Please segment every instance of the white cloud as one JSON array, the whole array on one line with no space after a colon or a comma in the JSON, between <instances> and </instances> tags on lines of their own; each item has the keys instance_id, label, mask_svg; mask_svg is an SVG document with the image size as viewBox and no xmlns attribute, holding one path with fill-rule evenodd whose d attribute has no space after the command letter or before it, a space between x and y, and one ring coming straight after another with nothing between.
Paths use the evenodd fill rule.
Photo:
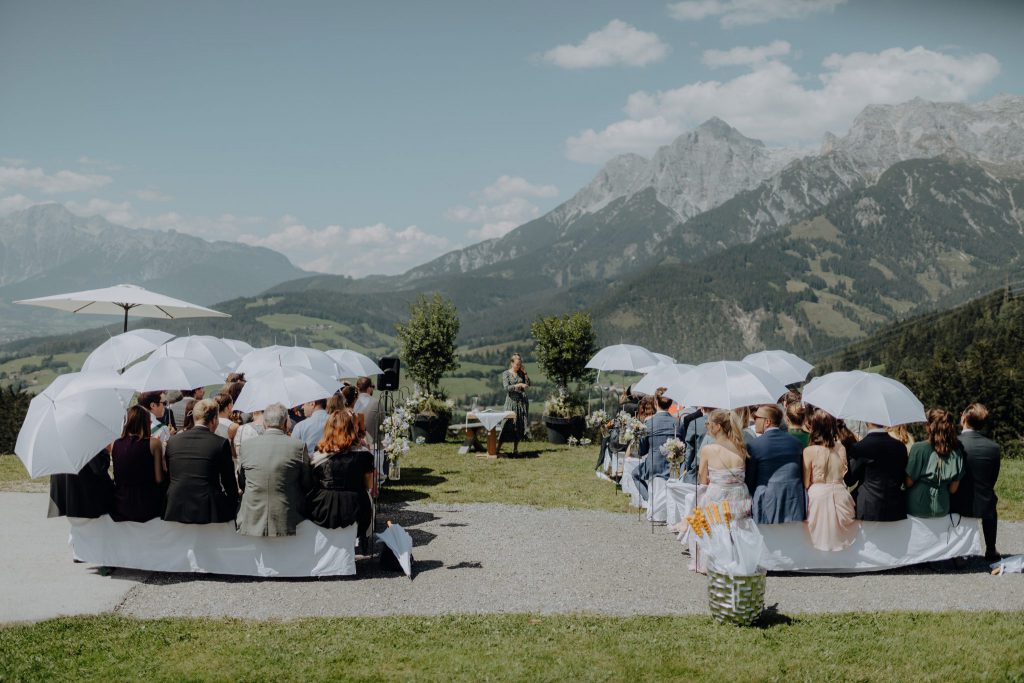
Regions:
<instances>
[{"instance_id":1,"label":"white cloud","mask_svg":"<svg viewBox=\"0 0 1024 683\"><path fill-rule=\"evenodd\" d=\"M717 16L722 27L726 28L763 23L778 19L800 19L819 12L832 11L847 0L685 0L668 5L670 16L681 21L697 21Z\"/></svg>"},{"instance_id":2,"label":"white cloud","mask_svg":"<svg viewBox=\"0 0 1024 683\"><path fill-rule=\"evenodd\" d=\"M136 191L135 196L143 201L154 202L168 202L173 200L172 196L163 193L155 189L148 188Z\"/></svg>"},{"instance_id":3,"label":"white cloud","mask_svg":"<svg viewBox=\"0 0 1024 683\"><path fill-rule=\"evenodd\" d=\"M524 178L516 176L502 175L492 184L484 189L481 194L486 201L496 201L516 196L551 197L558 196L559 190L555 185L540 185L532 184Z\"/></svg>"},{"instance_id":4,"label":"white cloud","mask_svg":"<svg viewBox=\"0 0 1024 683\"><path fill-rule=\"evenodd\" d=\"M728 81L702 81L655 93L640 91L629 96L625 107L626 119L611 124L599 131L588 129L566 140L567 157L582 162L599 162L626 150L647 155L679 134L713 116L719 116L745 134L773 144L809 144L818 141L826 131L844 132L857 114L868 104L898 103L917 97L940 101L963 101L993 80L1001 68L992 54L951 55L917 46L911 49L891 48L875 53L832 54L824 59L815 85L810 83L781 61L771 60L751 65L750 70Z\"/></svg>"},{"instance_id":5,"label":"white cloud","mask_svg":"<svg viewBox=\"0 0 1024 683\"><path fill-rule=\"evenodd\" d=\"M136 227L137 217L130 202L116 202L99 198L92 198L84 202L78 202L70 201L65 203L66 208L73 213L83 216L101 216L111 223L124 226Z\"/></svg>"},{"instance_id":6,"label":"white cloud","mask_svg":"<svg viewBox=\"0 0 1024 683\"><path fill-rule=\"evenodd\" d=\"M0 216L5 216L12 213L26 209L37 204L43 203L31 199L21 194L18 194L0 198Z\"/></svg>"},{"instance_id":7,"label":"white cloud","mask_svg":"<svg viewBox=\"0 0 1024 683\"><path fill-rule=\"evenodd\" d=\"M719 50L713 49L705 50L702 55L702 62L706 65L713 68L724 66L753 65L762 63L771 58L784 56L789 54L791 50L791 44L785 41L777 40L767 45L752 47L738 46L728 50Z\"/></svg>"},{"instance_id":8,"label":"white cloud","mask_svg":"<svg viewBox=\"0 0 1024 683\"><path fill-rule=\"evenodd\" d=\"M112 178L106 175L90 174L83 174L72 171L62 170L52 174L47 174L40 168L28 168L21 165L0 166L0 190L7 188L32 189L41 191L45 194L52 194L95 190L112 182Z\"/></svg>"},{"instance_id":9,"label":"white cloud","mask_svg":"<svg viewBox=\"0 0 1024 683\"><path fill-rule=\"evenodd\" d=\"M238 237L238 241L257 246L262 246L282 252L302 268L322 272L360 276L376 273L398 273L442 253L451 247L446 238L429 234L414 224L398 231L382 223L348 229L339 225L329 225L321 229L310 228L291 216L285 216L274 231L267 235L243 234Z\"/></svg>"},{"instance_id":10,"label":"white cloud","mask_svg":"<svg viewBox=\"0 0 1024 683\"><path fill-rule=\"evenodd\" d=\"M663 60L671 49L654 33L642 31L616 18L599 31L591 33L579 44L560 45L544 53L542 57L546 61L560 67L568 69L603 67L616 65L641 66Z\"/></svg>"},{"instance_id":11,"label":"white cloud","mask_svg":"<svg viewBox=\"0 0 1024 683\"><path fill-rule=\"evenodd\" d=\"M123 166L105 160L92 158L84 155L79 157L78 162L80 165L91 166L108 171L114 171L121 170Z\"/></svg>"},{"instance_id":12,"label":"white cloud","mask_svg":"<svg viewBox=\"0 0 1024 683\"><path fill-rule=\"evenodd\" d=\"M520 225L536 218L540 215L541 209L526 198L549 198L557 196L560 190L553 185L543 185L531 183L523 177L503 175L480 192L472 195L482 200L474 206L459 205L449 208L445 213L445 218L457 222L474 224L478 226L467 231L466 236L476 241L501 237Z\"/></svg>"}]
</instances>

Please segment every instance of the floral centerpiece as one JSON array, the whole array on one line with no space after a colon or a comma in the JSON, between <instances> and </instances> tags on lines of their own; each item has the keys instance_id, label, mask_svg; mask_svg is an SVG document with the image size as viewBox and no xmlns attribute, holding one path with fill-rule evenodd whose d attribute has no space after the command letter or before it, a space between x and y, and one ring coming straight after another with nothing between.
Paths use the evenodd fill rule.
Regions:
<instances>
[{"instance_id":1,"label":"floral centerpiece","mask_svg":"<svg viewBox=\"0 0 1024 683\"><path fill-rule=\"evenodd\" d=\"M671 438L664 443L660 448L661 455L664 455L670 466L670 479L678 479L680 476L680 467L683 461L685 454L685 443L677 438Z\"/></svg>"},{"instance_id":2,"label":"floral centerpiece","mask_svg":"<svg viewBox=\"0 0 1024 683\"><path fill-rule=\"evenodd\" d=\"M588 429L595 431L603 437L607 435L609 419L607 413L602 409L598 409L586 417L586 425Z\"/></svg>"},{"instance_id":3,"label":"floral centerpiece","mask_svg":"<svg viewBox=\"0 0 1024 683\"><path fill-rule=\"evenodd\" d=\"M394 480L401 480L401 458L408 453L410 446L409 437L410 424L409 413L403 408L399 407L390 415L384 418L382 425L383 433L382 444L383 450L389 461L388 478Z\"/></svg>"}]
</instances>

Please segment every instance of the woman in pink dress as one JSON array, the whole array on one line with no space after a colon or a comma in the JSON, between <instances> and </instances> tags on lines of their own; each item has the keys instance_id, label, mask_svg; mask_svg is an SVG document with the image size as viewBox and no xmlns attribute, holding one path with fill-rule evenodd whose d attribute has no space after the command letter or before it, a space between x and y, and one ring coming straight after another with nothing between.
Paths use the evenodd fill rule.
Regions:
<instances>
[{"instance_id":1,"label":"woman in pink dress","mask_svg":"<svg viewBox=\"0 0 1024 683\"><path fill-rule=\"evenodd\" d=\"M803 452L803 476L808 498L806 523L812 545L818 550L829 551L839 551L852 544L860 528L856 515L855 504L843 480L848 468L845 448L839 441L839 429L836 419L821 409L815 409L810 419L809 445Z\"/></svg>"}]
</instances>

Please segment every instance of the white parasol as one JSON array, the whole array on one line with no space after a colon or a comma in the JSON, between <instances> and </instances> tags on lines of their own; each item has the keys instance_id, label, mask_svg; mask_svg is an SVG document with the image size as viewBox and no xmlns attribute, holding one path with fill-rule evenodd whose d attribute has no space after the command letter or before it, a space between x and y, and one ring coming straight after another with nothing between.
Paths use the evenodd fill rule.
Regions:
<instances>
[{"instance_id":1,"label":"white parasol","mask_svg":"<svg viewBox=\"0 0 1024 683\"><path fill-rule=\"evenodd\" d=\"M886 426L891 426L925 421L924 406L904 384L878 374L856 370L848 372L835 372L811 380L803 390L804 403L820 408L838 418L856 420Z\"/></svg>"},{"instance_id":2,"label":"white parasol","mask_svg":"<svg viewBox=\"0 0 1024 683\"><path fill-rule=\"evenodd\" d=\"M261 349L257 349L245 356L237 366L236 371L248 375L261 373L276 367L287 367L304 369L329 376L333 378L339 376L337 363L323 351L307 347L291 346L272 346Z\"/></svg>"},{"instance_id":3,"label":"white parasol","mask_svg":"<svg viewBox=\"0 0 1024 683\"><path fill-rule=\"evenodd\" d=\"M83 363L82 370L86 372L97 370L120 370L159 347L174 336L163 331L148 329L136 329L109 338L90 353Z\"/></svg>"},{"instance_id":4,"label":"white parasol","mask_svg":"<svg viewBox=\"0 0 1024 683\"><path fill-rule=\"evenodd\" d=\"M644 394L654 394L658 388L663 387L667 388L666 395L675 400L676 394L681 394L685 384L684 377L696 367L688 364L667 364L658 366L647 373L643 379L633 385L633 391Z\"/></svg>"},{"instance_id":5,"label":"white parasol","mask_svg":"<svg viewBox=\"0 0 1024 683\"><path fill-rule=\"evenodd\" d=\"M370 376L382 374L383 370L374 361L364 354L349 349L333 349L325 353L332 358L339 368L339 377L351 377Z\"/></svg>"},{"instance_id":6,"label":"white parasol","mask_svg":"<svg viewBox=\"0 0 1024 683\"><path fill-rule=\"evenodd\" d=\"M41 306L76 313L111 315L124 315L124 331L127 331L128 314L141 317L171 319L197 317L230 317L228 314L153 292L133 284L122 284L101 289L54 295L18 301L13 303Z\"/></svg>"},{"instance_id":7,"label":"white parasol","mask_svg":"<svg viewBox=\"0 0 1024 683\"><path fill-rule=\"evenodd\" d=\"M679 396L672 396L676 401L686 405L730 409L775 402L788 390L779 380L760 368L738 361L718 361L700 364L686 375L686 386Z\"/></svg>"},{"instance_id":8,"label":"white parasol","mask_svg":"<svg viewBox=\"0 0 1024 683\"><path fill-rule=\"evenodd\" d=\"M602 348L587 362L586 367L600 371L625 371L640 372L642 368L657 366L660 361L656 355L644 348L636 345L624 344L619 344Z\"/></svg>"},{"instance_id":9,"label":"white parasol","mask_svg":"<svg viewBox=\"0 0 1024 683\"><path fill-rule=\"evenodd\" d=\"M45 389L31 400L26 416L16 441L15 451L32 477L63 473L78 473L102 448L120 435L127 408L133 394L131 389L114 387L121 379L115 372L97 372L87 373L69 373L59 376Z\"/></svg>"},{"instance_id":10,"label":"white parasol","mask_svg":"<svg viewBox=\"0 0 1024 683\"><path fill-rule=\"evenodd\" d=\"M388 521L387 527L379 536L380 540L393 552L404 572L408 576L412 579L412 556L411 554L413 543L411 536L401 526Z\"/></svg>"},{"instance_id":11,"label":"white parasol","mask_svg":"<svg viewBox=\"0 0 1024 683\"><path fill-rule=\"evenodd\" d=\"M289 408L301 405L307 402L328 398L343 386L330 375L301 368L277 366L251 376L247 376L247 380L235 404L235 409L244 412L254 412L263 411L269 404L280 403Z\"/></svg>"},{"instance_id":12,"label":"white parasol","mask_svg":"<svg viewBox=\"0 0 1024 683\"><path fill-rule=\"evenodd\" d=\"M158 391L187 390L224 383L226 372L215 370L197 361L191 359L162 356L156 356L130 367L121 377L124 385L139 392Z\"/></svg>"},{"instance_id":13,"label":"white parasol","mask_svg":"<svg viewBox=\"0 0 1024 683\"><path fill-rule=\"evenodd\" d=\"M813 365L805 361L794 354L781 350L767 350L751 354L743 358L743 361L767 371L786 385L799 383L805 380L809 372L813 369Z\"/></svg>"},{"instance_id":14,"label":"white parasol","mask_svg":"<svg viewBox=\"0 0 1024 683\"><path fill-rule=\"evenodd\" d=\"M221 341L226 344L230 349L236 353L240 359L255 349L245 341L227 338L221 338Z\"/></svg>"},{"instance_id":15,"label":"white parasol","mask_svg":"<svg viewBox=\"0 0 1024 683\"><path fill-rule=\"evenodd\" d=\"M183 358L197 361L216 371L227 373L237 366L240 360L239 355L219 338L205 335L192 335L171 340L161 347L154 353L154 357L160 357Z\"/></svg>"},{"instance_id":16,"label":"white parasol","mask_svg":"<svg viewBox=\"0 0 1024 683\"><path fill-rule=\"evenodd\" d=\"M676 360L670 356L655 352L651 353L658 359L658 363L654 365L638 368L638 372L648 373L659 367L676 364Z\"/></svg>"}]
</instances>

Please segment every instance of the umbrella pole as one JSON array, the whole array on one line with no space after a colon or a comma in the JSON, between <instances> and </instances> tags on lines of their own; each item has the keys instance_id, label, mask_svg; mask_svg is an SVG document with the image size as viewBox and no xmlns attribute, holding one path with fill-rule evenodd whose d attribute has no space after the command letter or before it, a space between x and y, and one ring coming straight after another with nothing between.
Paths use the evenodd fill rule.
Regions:
<instances>
[{"instance_id":1,"label":"umbrella pole","mask_svg":"<svg viewBox=\"0 0 1024 683\"><path fill-rule=\"evenodd\" d=\"M128 309L129 311L127 304L124 307L124 315L123 332L128 332Z\"/></svg>"}]
</instances>

